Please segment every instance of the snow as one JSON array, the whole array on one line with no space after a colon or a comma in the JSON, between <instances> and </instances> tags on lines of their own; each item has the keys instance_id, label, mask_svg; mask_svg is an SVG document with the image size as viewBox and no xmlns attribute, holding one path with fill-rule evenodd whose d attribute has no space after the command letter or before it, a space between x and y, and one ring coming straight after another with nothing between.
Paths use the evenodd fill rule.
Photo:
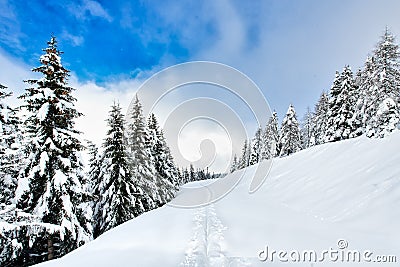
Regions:
<instances>
[{"instance_id":1,"label":"snow","mask_svg":"<svg viewBox=\"0 0 400 267\"><path fill-rule=\"evenodd\" d=\"M385 113L386 112L390 111L391 108L396 106L395 101L391 98L386 98L381 104L378 109L377 114L377 115L381 115Z\"/></svg>"},{"instance_id":2,"label":"snow","mask_svg":"<svg viewBox=\"0 0 400 267\"><path fill-rule=\"evenodd\" d=\"M234 189L222 199L208 206L190 209L167 206L148 212L105 233L95 240L59 259L41 264L37 266L139 266L144 267L149 266L282 266L279 262L263 262L258 259L259 252L266 248L277 250L314 250L318 252L331 248L338 249L338 240L345 239L350 250L370 250L375 255L396 255L399 262L400 232L398 228L400 221L400 154L397 150L400 146L400 131L396 131L382 139L369 139L364 136L339 142L315 146L286 157L274 160L269 175L263 185L255 193L249 194L249 188L257 165L233 173L215 183L211 181L204 181L187 184L183 187L175 200L194 197L191 188L203 185L204 198L211 196L220 189L221 184L227 183L243 174L243 177ZM349 263L336 262L327 266L365 266L363 263ZM296 263L296 266L325 266L326 263L315 262ZM395 263L389 264L368 263L368 266L395 266Z\"/></svg>"},{"instance_id":3,"label":"snow","mask_svg":"<svg viewBox=\"0 0 400 267\"><path fill-rule=\"evenodd\" d=\"M29 190L29 179L27 178L19 178L18 180L18 184L16 189L15 196L16 199L20 199L25 192Z\"/></svg>"},{"instance_id":4,"label":"snow","mask_svg":"<svg viewBox=\"0 0 400 267\"><path fill-rule=\"evenodd\" d=\"M37 116L37 118L41 121L45 120L46 119L49 107L49 103L47 102L45 102L38 111Z\"/></svg>"},{"instance_id":5,"label":"snow","mask_svg":"<svg viewBox=\"0 0 400 267\"><path fill-rule=\"evenodd\" d=\"M55 171L54 180L54 185L60 187L58 188L62 188L65 184L68 178L69 177L62 172L63 171L57 170Z\"/></svg>"},{"instance_id":6,"label":"snow","mask_svg":"<svg viewBox=\"0 0 400 267\"><path fill-rule=\"evenodd\" d=\"M40 156L40 164L39 162L40 168L40 175L44 175L46 168L47 163L49 160L49 159L48 155L46 151L43 151Z\"/></svg>"}]
</instances>

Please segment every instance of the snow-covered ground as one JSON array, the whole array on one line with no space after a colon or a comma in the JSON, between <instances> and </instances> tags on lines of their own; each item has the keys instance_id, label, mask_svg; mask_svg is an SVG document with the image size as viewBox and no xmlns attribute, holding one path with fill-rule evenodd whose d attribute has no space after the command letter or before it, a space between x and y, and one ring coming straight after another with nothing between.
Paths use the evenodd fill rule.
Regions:
<instances>
[{"instance_id":1,"label":"snow-covered ground","mask_svg":"<svg viewBox=\"0 0 400 267\"><path fill-rule=\"evenodd\" d=\"M284 158L274 160L270 174L260 189L253 194L249 194L249 188L256 165L248 168L239 184L221 200L204 207L193 209L166 206L145 214L105 233L97 239L60 259L38 265L41 266L133 266L137 267L154 266L275 266L288 265L279 261L276 253L272 264L269 258L265 263L257 258L268 245L269 252L283 250L296 257L294 250L301 252L315 250L320 260L324 250L339 250L339 262L331 263L326 253L324 262L298 262L295 266L398 266L400 259L400 130L385 139L370 139L362 137L345 141L317 146ZM372 252L368 257L373 261L377 255L393 255L397 257L397 263L342 263L340 254L349 250L360 251L362 257L366 249ZM215 185L206 181L185 185L190 187L208 184L207 188L212 191ZM178 197L188 197L190 190L183 190ZM228 181L241 172L222 178ZM280 255L291 264L290 255ZM342 249L338 247L347 244L347 248Z\"/></svg>"}]
</instances>

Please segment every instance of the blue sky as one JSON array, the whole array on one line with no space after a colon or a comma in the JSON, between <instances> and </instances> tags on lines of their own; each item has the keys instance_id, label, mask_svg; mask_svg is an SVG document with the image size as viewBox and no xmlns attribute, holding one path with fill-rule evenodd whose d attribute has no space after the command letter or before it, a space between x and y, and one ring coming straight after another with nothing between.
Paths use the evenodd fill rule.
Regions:
<instances>
[{"instance_id":1,"label":"blue sky","mask_svg":"<svg viewBox=\"0 0 400 267\"><path fill-rule=\"evenodd\" d=\"M238 69L255 81L266 97L272 109L276 110L281 121L289 104L294 104L300 118L308 106L313 107L321 92L330 88L336 70L348 64L356 71L361 66L387 25L397 37L400 33L400 2L396 0L369 1L365 0L328 0L324 1L288 0L243 1L239 0L195 1L104 1L86 0L74 1L0 0L0 82L19 92L25 87L17 82L30 77L29 69L38 65L38 58L51 33L58 37L60 49L64 51L63 62L72 72L71 80L81 93L81 107L87 106L87 119L96 120L90 115L92 110L107 110L111 100L118 98L123 106L127 106L131 91L152 74L174 64L194 60L209 60L227 64ZM93 132L99 132L99 125L91 127ZM94 97L98 99L96 108L92 102Z\"/></svg>"},{"instance_id":2,"label":"blue sky","mask_svg":"<svg viewBox=\"0 0 400 267\"><path fill-rule=\"evenodd\" d=\"M81 81L90 80L100 84L120 79L133 78L142 71L155 71L174 64L191 60L213 60L232 65L250 76L266 93L271 102L271 106L282 113L290 101L298 105L299 113L307 105L312 105L321 91L329 88L336 69L340 69L346 64L352 65L354 69L360 67L387 24L395 34L399 32L398 1L292 1L288 0L264 1L93 1L14 1L0 0L0 48L9 55L18 58L30 66L37 66L37 58L52 32L59 38L61 49L65 52L64 62L77 76Z\"/></svg>"},{"instance_id":3,"label":"blue sky","mask_svg":"<svg viewBox=\"0 0 400 267\"><path fill-rule=\"evenodd\" d=\"M346 63L356 68L360 67L387 24L396 34L399 28L399 21L396 11L399 6L398 1L290 1L286 0L248 1L71 1L14 1L0 0L0 47L5 53L23 60L29 66L37 66L37 58L52 32L59 38L60 46L65 53L64 62L82 81L90 80L100 84L114 80L132 78L142 71L150 70L154 71L173 64L193 60L213 60L232 65L247 74L259 84L270 99L271 105L282 113L289 103L299 101L299 113L306 103L312 106L320 91L328 89L336 69L341 69Z\"/></svg>"}]
</instances>

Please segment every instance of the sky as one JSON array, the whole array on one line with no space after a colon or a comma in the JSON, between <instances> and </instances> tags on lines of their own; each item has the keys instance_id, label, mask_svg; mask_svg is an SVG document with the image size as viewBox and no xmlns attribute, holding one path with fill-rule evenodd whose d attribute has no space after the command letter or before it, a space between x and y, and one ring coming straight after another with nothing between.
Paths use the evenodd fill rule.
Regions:
<instances>
[{"instance_id":1,"label":"sky","mask_svg":"<svg viewBox=\"0 0 400 267\"><path fill-rule=\"evenodd\" d=\"M58 38L59 47L64 53L62 59L63 65L71 71L70 84L76 88L77 108L86 116L78 120L77 125L84 133L86 138L101 144L105 134L107 112L113 101L119 101L122 107L126 110L135 93L143 82L157 72L176 64L199 60L217 62L233 67L253 80L269 103L270 109L278 112L278 116L281 121L289 104L293 104L300 120L308 106L313 108L321 92L329 90L336 70L341 70L347 63L355 71L361 67L387 26L398 37L400 33L400 2L387 0L372 1L364 0L328 0L324 1L288 0L242 1L238 0L196 1L106 1L84 0L78 1L0 0L0 83L9 87L16 96L22 93L25 86L22 81L36 76L29 70L39 65L38 59L52 34ZM208 121L190 129L182 137L181 152L190 161L197 161L201 155L201 140L215 137L213 150L228 157L239 152L243 140L232 139L221 147L223 127L211 127ZM226 100L238 113L245 112L224 93L209 86L189 86L186 91L182 89L165 98L164 107L177 105L177 100L184 101L193 97L210 97L220 100ZM165 121L165 109L161 108L156 115ZM214 170L222 170L226 164L218 163ZM248 122L249 118L245 114L242 120ZM230 147L228 154L226 146Z\"/></svg>"}]
</instances>

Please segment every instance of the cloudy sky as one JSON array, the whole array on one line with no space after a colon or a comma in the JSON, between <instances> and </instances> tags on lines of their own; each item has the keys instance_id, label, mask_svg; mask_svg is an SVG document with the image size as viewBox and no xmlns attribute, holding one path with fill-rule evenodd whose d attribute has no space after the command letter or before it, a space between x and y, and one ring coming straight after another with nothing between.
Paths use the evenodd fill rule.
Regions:
<instances>
[{"instance_id":1,"label":"cloudy sky","mask_svg":"<svg viewBox=\"0 0 400 267\"><path fill-rule=\"evenodd\" d=\"M304 0L226 1L96 1L92 0L72 1L22 1L0 0L0 83L6 85L18 95L23 91L24 85L21 80L35 77L29 70L38 65L38 58L52 33L58 38L60 49L64 51L63 64L73 72L69 83L76 88L77 106L86 116L79 121L78 125L90 140L100 143L104 135L107 111L113 100L118 100L126 110L138 87L153 74L175 64L195 60L214 61L229 65L244 73L258 85L272 109L277 111L281 121L290 103L294 104L300 118L308 106L313 107L321 92L330 88L335 72L348 63L354 70L361 68L366 57L372 50L387 25L396 36L400 35L400 2L385 0L374 1L362 0L308 1ZM212 90L196 86L190 93L180 92L180 99L186 100L202 90L201 96L212 97ZM222 128L214 131L204 122L202 130L192 130L195 140L200 139L211 132L220 137ZM198 144L194 150L186 147L187 157L193 161L198 159ZM233 140L233 150L237 153L241 145L239 140ZM214 98L228 98L218 92ZM191 143L186 139L182 142Z\"/></svg>"}]
</instances>

